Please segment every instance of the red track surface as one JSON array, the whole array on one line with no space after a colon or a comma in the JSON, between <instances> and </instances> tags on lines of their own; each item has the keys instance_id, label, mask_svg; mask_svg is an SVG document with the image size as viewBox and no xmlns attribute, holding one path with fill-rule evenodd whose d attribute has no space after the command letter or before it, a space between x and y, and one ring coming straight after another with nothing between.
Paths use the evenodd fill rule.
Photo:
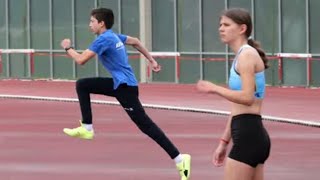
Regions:
<instances>
[{"instance_id":1,"label":"red track surface","mask_svg":"<svg viewBox=\"0 0 320 180\"><path fill-rule=\"evenodd\" d=\"M320 89L293 88L289 88L267 87L266 98L264 102L263 114L267 115L306 120L320 121L318 117L320 97ZM165 105L181 106L229 111L230 107L229 102L216 95L199 94L195 89L194 85L159 84L158 84L140 84L140 95L142 103ZM0 82L0 94L27 95L56 97L77 98L73 82L29 81L10 80L8 81L4 80ZM93 96L92 99L105 100L111 100L116 101L112 98L103 96Z\"/></svg>"},{"instance_id":2,"label":"red track surface","mask_svg":"<svg viewBox=\"0 0 320 180\"><path fill-rule=\"evenodd\" d=\"M39 101L32 101L13 99L0 99L0 147L0 180L50 180L57 179L84 180L88 179L93 180L122 180L179 179L174 164L165 152L136 128L119 106L93 105L94 121L96 137L93 141L83 141L66 137L62 132L63 127L75 127L80 114L78 104L74 103ZM223 168L213 167L211 163L211 154L218 141L226 122L226 118L207 114L147 109L148 113L153 119L168 135L182 152L190 153L193 159L192 180L222 179ZM287 180L318 179L320 166L320 129L295 125L264 121L265 125L269 131L272 142L272 152L265 169L266 179L279 180ZM268 88L264 114L268 115L319 121L316 117L320 98L320 90L310 89ZM196 93L193 85L143 84L140 89L141 98L143 103L167 105L175 105L211 109L228 110L229 104L224 100L214 95L209 96ZM0 94L9 94L60 97L76 97L73 83L37 81L26 82L20 81L0 81ZM94 99L112 100L114 99L102 96L94 96Z\"/></svg>"}]
</instances>

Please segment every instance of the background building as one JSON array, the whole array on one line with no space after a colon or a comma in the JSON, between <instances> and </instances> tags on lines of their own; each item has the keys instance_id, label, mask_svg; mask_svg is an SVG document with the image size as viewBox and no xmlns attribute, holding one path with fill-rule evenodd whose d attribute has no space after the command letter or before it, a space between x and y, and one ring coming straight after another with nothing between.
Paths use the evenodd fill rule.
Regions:
<instances>
[{"instance_id":1,"label":"background building","mask_svg":"<svg viewBox=\"0 0 320 180\"><path fill-rule=\"evenodd\" d=\"M170 56L162 56L157 58L162 66L163 71L148 78L144 62L135 56L138 53L129 47L130 60L140 81L146 81L188 83L194 83L199 79L205 79L220 83L225 83L228 77L228 69L233 55L227 47L220 42L218 33L219 17L222 10L232 7L242 7L250 11L254 21L254 28L253 37L260 42L270 57L271 68L267 70L267 80L270 85L305 86L320 86L320 77L317 71L320 67L320 42L320 37L318 33L320 29L320 14L316 11L320 9L320 0L0 0L0 49L35 49L36 53L32 57L21 54L2 54L2 67L1 78L39 78L72 79L89 76L109 76L99 64L97 60L90 61L83 67L76 65L68 58L61 56L64 51L60 47L60 41L64 38L72 38L75 49L84 50L95 37L88 29L90 10L96 7L106 7L114 10L116 21L113 29L117 32L139 37L152 52L178 52L182 55L178 57ZM275 56L279 53L311 53L313 58L282 58L280 62Z\"/></svg>"}]
</instances>

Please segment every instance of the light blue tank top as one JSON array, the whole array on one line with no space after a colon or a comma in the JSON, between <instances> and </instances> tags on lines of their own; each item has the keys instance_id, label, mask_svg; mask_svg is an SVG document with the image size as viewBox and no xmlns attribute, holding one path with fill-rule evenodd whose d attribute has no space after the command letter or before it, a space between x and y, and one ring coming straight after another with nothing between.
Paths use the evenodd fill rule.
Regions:
<instances>
[{"instance_id":1,"label":"light blue tank top","mask_svg":"<svg viewBox=\"0 0 320 180\"><path fill-rule=\"evenodd\" d=\"M231 68L230 68L229 87L230 89L235 90L241 90L242 88L242 84L240 74L236 71L237 61L239 59L237 59L242 50L246 48L253 48L245 43L239 50L234 60ZM265 75L264 71L262 71L255 74L255 92L254 96L259 99L263 99L265 94Z\"/></svg>"}]
</instances>

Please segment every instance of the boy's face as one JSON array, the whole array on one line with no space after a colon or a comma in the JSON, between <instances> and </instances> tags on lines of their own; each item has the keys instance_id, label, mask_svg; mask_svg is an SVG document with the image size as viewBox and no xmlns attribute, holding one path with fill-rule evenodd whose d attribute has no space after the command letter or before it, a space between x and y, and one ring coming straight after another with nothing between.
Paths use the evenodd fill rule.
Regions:
<instances>
[{"instance_id":1,"label":"boy's face","mask_svg":"<svg viewBox=\"0 0 320 180\"><path fill-rule=\"evenodd\" d=\"M104 28L105 26L103 21L102 21L99 23L97 19L95 17L91 16L89 26L91 31L95 34L100 34L103 29L104 31Z\"/></svg>"}]
</instances>

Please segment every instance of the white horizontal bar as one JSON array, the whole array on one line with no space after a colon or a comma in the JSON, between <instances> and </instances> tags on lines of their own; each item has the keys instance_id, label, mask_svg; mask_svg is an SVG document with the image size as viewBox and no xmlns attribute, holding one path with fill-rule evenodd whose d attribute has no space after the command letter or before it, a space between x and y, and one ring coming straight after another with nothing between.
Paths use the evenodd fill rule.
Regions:
<instances>
[{"instance_id":1,"label":"white horizontal bar","mask_svg":"<svg viewBox=\"0 0 320 180\"><path fill-rule=\"evenodd\" d=\"M151 52L149 53L153 56L180 56L180 53L178 52Z\"/></svg>"},{"instance_id":2,"label":"white horizontal bar","mask_svg":"<svg viewBox=\"0 0 320 180\"><path fill-rule=\"evenodd\" d=\"M10 54L11 53L33 53L36 51L33 49L0 49L0 53Z\"/></svg>"},{"instance_id":3,"label":"white horizontal bar","mask_svg":"<svg viewBox=\"0 0 320 180\"><path fill-rule=\"evenodd\" d=\"M304 54L300 53L302 54L296 53L278 53L277 55L278 57L291 58L311 58L312 56L312 54Z\"/></svg>"}]
</instances>

